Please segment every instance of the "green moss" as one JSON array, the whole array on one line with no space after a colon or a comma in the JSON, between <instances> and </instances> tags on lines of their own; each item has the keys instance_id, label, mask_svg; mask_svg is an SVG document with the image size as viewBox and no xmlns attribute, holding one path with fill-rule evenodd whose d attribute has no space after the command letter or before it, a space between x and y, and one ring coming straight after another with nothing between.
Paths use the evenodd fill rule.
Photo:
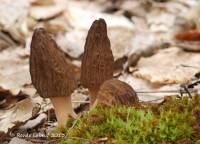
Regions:
<instances>
[{"instance_id":1,"label":"green moss","mask_svg":"<svg viewBox=\"0 0 200 144\"><path fill-rule=\"evenodd\" d=\"M130 107L115 107L111 108L99 106L87 113L81 118L77 122L75 127L68 132L68 140L63 140L62 143L65 144L79 144L93 142L98 142L102 138L107 138L106 143L121 144L125 143L138 144L158 144L162 142L169 143L175 142L179 140L186 139L189 143L193 143L200 138L200 123L199 125L200 117L200 98L197 96L192 100L188 98L178 99L170 97L166 99L164 103L152 106L142 107L138 108Z\"/></svg>"}]
</instances>

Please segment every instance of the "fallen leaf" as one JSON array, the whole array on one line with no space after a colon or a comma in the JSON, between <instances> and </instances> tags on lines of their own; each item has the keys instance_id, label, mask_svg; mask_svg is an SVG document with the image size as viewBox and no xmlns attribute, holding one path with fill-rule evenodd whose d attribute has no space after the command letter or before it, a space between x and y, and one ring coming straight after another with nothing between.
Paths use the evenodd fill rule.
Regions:
<instances>
[{"instance_id":1,"label":"fallen leaf","mask_svg":"<svg viewBox=\"0 0 200 144\"><path fill-rule=\"evenodd\" d=\"M138 71L134 72L133 75L139 78L141 78L155 84L181 84L187 82L192 79L195 74L199 71L200 67L200 58L198 53L189 53L175 47L174 47L166 49L162 50L161 50L156 54L150 57L146 58L141 58L138 63L137 65Z\"/></svg>"},{"instance_id":2,"label":"fallen leaf","mask_svg":"<svg viewBox=\"0 0 200 144\"><path fill-rule=\"evenodd\" d=\"M37 20L44 20L48 19L53 18L63 13L63 12L65 8L63 5L52 5L50 6L32 6L30 10L30 16L36 19Z\"/></svg>"},{"instance_id":3,"label":"fallen leaf","mask_svg":"<svg viewBox=\"0 0 200 144\"><path fill-rule=\"evenodd\" d=\"M25 35L23 32L24 27L26 27L24 24L25 21L28 14L28 9L30 5L30 2L25 0L14 1L10 0L2 0L1 2L0 9L1 13L0 14L0 30L2 30L9 33L11 38L15 41L21 44L23 44L25 43L24 38L25 40Z\"/></svg>"},{"instance_id":4,"label":"fallen leaf","mask_svg":"<svg viewBox=\"0 0 200 144\"><path fill-rule=\"evenodd\" d=\"M24 122L37 115L37 112L36 114L35 112L33 116L33 110L36 105L31 99L27 98L17 103L16 104L14 112L11 119L11 122L17 124L15 123L19 123Z\"/></svg>"},{"instance_id":5,"label":"fallen leaf","mask_svg":"<svg viewBox=\"0 0 200 144\"><path fill-rule=\"evenodd\" d=\"M178 84L166 85L162 85L151 83L143 79L138 78L130 74L122 74L118 79L127 83L135 90L138 96L140 101L152 101L159 102L163 100L164 96L178 95L180 87ZM170 91L166 93L162 91ZM173 91L178 91L176 92L171 92Z\"/></svg>"},{"instance_id":6,"label":"fallen leaf","mask_svg":"<svg viewBox=\"0 0 200 144\"><path fill-rule=\"evenodd\" d=\"M45 122L47 118L47 115L44 113L40 113L42 114L38 114L40 115L38 116L34 119L28 121L23 125L18 128L22 130L32 129Z\"/></svg>"},{"instance_id":7,"label":"fallen leaf","mask_svg":"<svg viewBox=\"0 0 200 144\"><path fill-rule=\"evenodd\" d=\"M29 71L28 60L28 58L23 59L20 57L26 54L26 50L18 47L16 48L10 48L5 50L0 53L0 86L5 89L10 90L13 95L17 95L21 89L25 84L27 84L31 83Z\"/></svg>"},{"instance_id":8,"label":"fallen leaf","mask_svg":"<svg viewBox=\"0 0 200 144\"><path fill-rule=\"evenodd\" d=\"M30 98L26 98L16 103L16 105L10 109L6 110L1 110L0 113L0 132L2 135L1 134L0 139L3 139L6 135L8 133L14 128L18 127L23 124L30 119L36 115L32 115L32 111L33 109L36 105Z\"/></svg>"}]
</instances>

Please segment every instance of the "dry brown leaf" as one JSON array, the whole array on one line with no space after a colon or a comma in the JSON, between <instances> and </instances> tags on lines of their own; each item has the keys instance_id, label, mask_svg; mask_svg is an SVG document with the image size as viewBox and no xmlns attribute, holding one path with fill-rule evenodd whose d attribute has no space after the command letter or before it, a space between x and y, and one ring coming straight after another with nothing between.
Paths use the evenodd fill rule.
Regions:
<instances>
[{"instance_id":1,"label":"dry brown leaf","mask_svg":"<svg viewBox=\"0 0 200 144\"><path fill-rule=\"evenodd\" d=\"M200 32L196 31L185 31L187 32L183 32L176 34L175 38L177 39L175 40L184 41L200 41Z\"/></svg>"},{"instance_id":2,"label":"dry brown leaf","mask_svg":"<svg viewBox=\"0 0 200 144\"><path fill-rule=\"evenodd\" d=\"M181 84L186 82L192 79L193 76L199 71L200 67L200 55L197 53L190 53L180 50L179 48L173 47L174 48L164 49L166 50L161 50L156 54L151 57L147 58L143 58L138 62L137 67L139 70L133 73L134 76L144 79L152 83L157 84Z\"/></svg>"}]
</instances>

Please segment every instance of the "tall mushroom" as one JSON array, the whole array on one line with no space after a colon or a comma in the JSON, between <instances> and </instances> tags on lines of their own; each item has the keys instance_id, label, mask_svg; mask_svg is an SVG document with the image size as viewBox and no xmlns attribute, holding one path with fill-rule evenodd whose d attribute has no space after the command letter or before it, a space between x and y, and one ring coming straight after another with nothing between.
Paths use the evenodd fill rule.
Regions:
<instances>
[{"instance_id":1,"label":"tall mushroom","mask_svg":"<svg viewBox=\"0 0 200 144\"><path fill-rule=\"evenodd\" d=\"M76 115L74 111L73 110L71 100L71 94L74 90L76 87L76 82L70 65L66 60L64 54L59 48L56 43L48 33L42 28L39 28L34 31L31 44L30 65L30 70L31 78L32 82L40 96L44 98L50 98L51 101L54 107L58 123L58 126L63 127L64 127L66 123L70 116L72 117L76 117Z\"/></svg>"},{"instance_id":2,"label":"tall mushroom","mask_svg":"<svg viewBox=\"0 0 200 144\"><path fill-rule=\"evenodd\" d=\"M101 86L97 96L97 103L113 107L111 106L121 105L132 106L139 103L139 100L136 93L131 86L126 83L119 80L107 80L109 81L105 81Z\"/></svg>"},{"instance_id":3,"label":"tall mushroom","mask_svg":"<svg viewBox=\"0 0 200 144\"><path fill-rule=\"evenodd\" d=\"M82 61L81 70L81 83L84 87L88 88L91 96L91 106L95 102L97 94L98 91L100 86L103 82L112 78L113 74L113 70L114 60L111 49L110 41L107 35L107 28L106 23L103 19L99 19L94 21L88 32L84 49L85 49Z\"/></svg>"}]
</instances>

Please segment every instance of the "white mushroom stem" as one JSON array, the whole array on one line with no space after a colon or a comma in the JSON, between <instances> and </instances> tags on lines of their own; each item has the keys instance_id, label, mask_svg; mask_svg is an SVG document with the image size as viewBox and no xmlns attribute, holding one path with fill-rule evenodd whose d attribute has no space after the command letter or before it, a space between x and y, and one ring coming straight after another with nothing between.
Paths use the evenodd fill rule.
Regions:
<instances>
[{"instance_id":1,"label":"white mushroom stem","mask_svg":"<svg viewBox=\"0 0 200 144\"><path fill-rule=\"evenodd\" d=\"M68 121L70 117L74 118L78 117L77 116L74 111L72 106L71 97L69 96L63 97L65 96L59 96L55 97L51 97L50 99L54 107L56 116L58 123L58 127L65 127L67 122Z\"/></svg>"},{"instance_id":2,"label":"white mushroom stem","mask_svg":"<svg viewBox=\"0 0 200 144\"><path fill-rule=\"evenodd\" d=\"M89 90L90 94L90 108L93 107L93 106L96 102L97 98L97 95L98 91L96 90Z\"/></svg>"}]
</instances>

